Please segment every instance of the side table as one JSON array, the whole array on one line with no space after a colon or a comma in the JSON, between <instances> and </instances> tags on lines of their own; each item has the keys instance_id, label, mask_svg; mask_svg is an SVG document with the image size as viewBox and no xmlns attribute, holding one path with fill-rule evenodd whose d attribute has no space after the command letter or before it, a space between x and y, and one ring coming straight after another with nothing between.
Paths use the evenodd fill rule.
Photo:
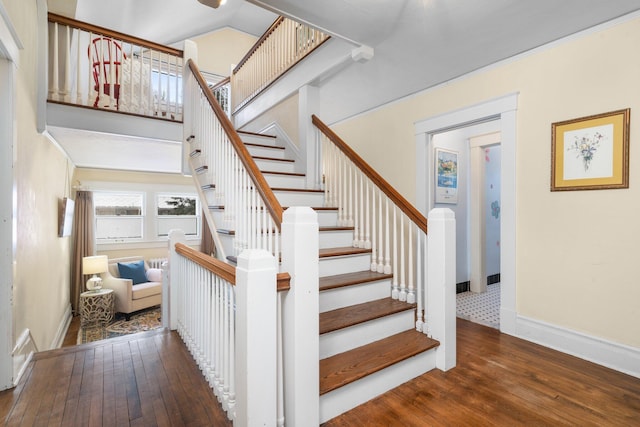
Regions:
<instances>
[{"instance_id":1,"label":"side table","mask_svg":"<svg viewBox=\"0 0 640 427\"><path fill-rule=\"evenodd\" d=\"M104 325L112 321L114 317L115 307L115 296L112 289L102 289L95 291L87 291L80 294L80 301L79 308L81 320L81 327L100 324Z\"/></svg>"}]
</instances>

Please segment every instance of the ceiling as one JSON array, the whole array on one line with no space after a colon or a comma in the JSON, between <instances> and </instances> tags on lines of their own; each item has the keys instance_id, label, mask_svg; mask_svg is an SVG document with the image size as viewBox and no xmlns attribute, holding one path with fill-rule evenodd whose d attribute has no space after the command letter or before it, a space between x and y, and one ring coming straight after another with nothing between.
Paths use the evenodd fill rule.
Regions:
<instances>
[{"instance_id":1,"label":"ceiling","mask_svg":"<svg viewBox=\"0 0 640 427\"><path fill-rule=\"evenodd\" d=\"M323 82L320 91L323 121L333 123L399 98L450 80L475 70L640 9L640 0L482 0L229 0L217 10L204 6L196 0L78 0L74 18L164 44L177 43L187 38L225 27L230 27L258 36L272 23L278 13L311 23L329 33L359 45L367 45L374 49L374 57L366 63L355 62ZM49 0L50 11L69 9L69 0ZM77 165L81 164L70 143L59 141Z\"/></svg>"}]
</instances>

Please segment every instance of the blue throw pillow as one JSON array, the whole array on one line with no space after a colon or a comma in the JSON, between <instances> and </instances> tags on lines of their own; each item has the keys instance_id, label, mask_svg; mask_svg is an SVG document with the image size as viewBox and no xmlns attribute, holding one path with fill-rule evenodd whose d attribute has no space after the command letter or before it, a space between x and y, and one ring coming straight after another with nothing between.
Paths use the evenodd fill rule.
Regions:
<instances>
[{"instance_id":1,"label":"blue throw pillow","mask_svg":"<svg viewBox=\"0 0 640 427\"><path fill-rule=\"evenodd\" d=\"M132 279L134 285L147 282L144 265L144 260L139 260L141 261L126 263L118 263L118 267L119 273L121 278Z\"/></svg>"}]
</instances>

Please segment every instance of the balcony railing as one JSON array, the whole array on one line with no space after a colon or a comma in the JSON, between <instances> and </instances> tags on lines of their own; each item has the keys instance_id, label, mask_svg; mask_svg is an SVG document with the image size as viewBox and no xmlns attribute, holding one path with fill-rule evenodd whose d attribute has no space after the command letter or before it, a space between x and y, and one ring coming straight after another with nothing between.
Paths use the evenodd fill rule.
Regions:
<instances>
[{"instance_id":1,"label":"balcony railing","mask_svg":"<svg viewBox=\"0 0 640 427\"><path fill-rule=\"evenodd\" d=\"M245 56L235 68L231 77L232 95L232 112L235 113L247 104L255 97L273 83L287 71L325 42L330 36L318 30L286 18L279 17Z\"/></svg>"},{"instance_id":2,"label":"balcony railing","mask_svg":"<svg viewBox=\"0 0 640 427\"><path fill-rule=\"evenodd\" d=\"M54 14L49 14L49 82L48 101L56 102L178 121L182 121L182 81L183 55L182 51Z\"/></svg>"}]
</instances>

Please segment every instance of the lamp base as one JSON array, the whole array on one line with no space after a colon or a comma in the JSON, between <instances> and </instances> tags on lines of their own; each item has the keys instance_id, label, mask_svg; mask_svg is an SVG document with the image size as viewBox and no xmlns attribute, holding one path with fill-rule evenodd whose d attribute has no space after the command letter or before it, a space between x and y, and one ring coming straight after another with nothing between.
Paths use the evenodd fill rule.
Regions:
<instances>
[{"instance_id":1,"label":"lamp base","mask_svg":"<svg viewBox=\"0 0 640 427\"><path fill-rule=\"evenodd\" d=\"M88 291L97 291L101 289L102 287L102 278L96 275L87 280L86 287Z\"/></svg>"}]
</instances>

